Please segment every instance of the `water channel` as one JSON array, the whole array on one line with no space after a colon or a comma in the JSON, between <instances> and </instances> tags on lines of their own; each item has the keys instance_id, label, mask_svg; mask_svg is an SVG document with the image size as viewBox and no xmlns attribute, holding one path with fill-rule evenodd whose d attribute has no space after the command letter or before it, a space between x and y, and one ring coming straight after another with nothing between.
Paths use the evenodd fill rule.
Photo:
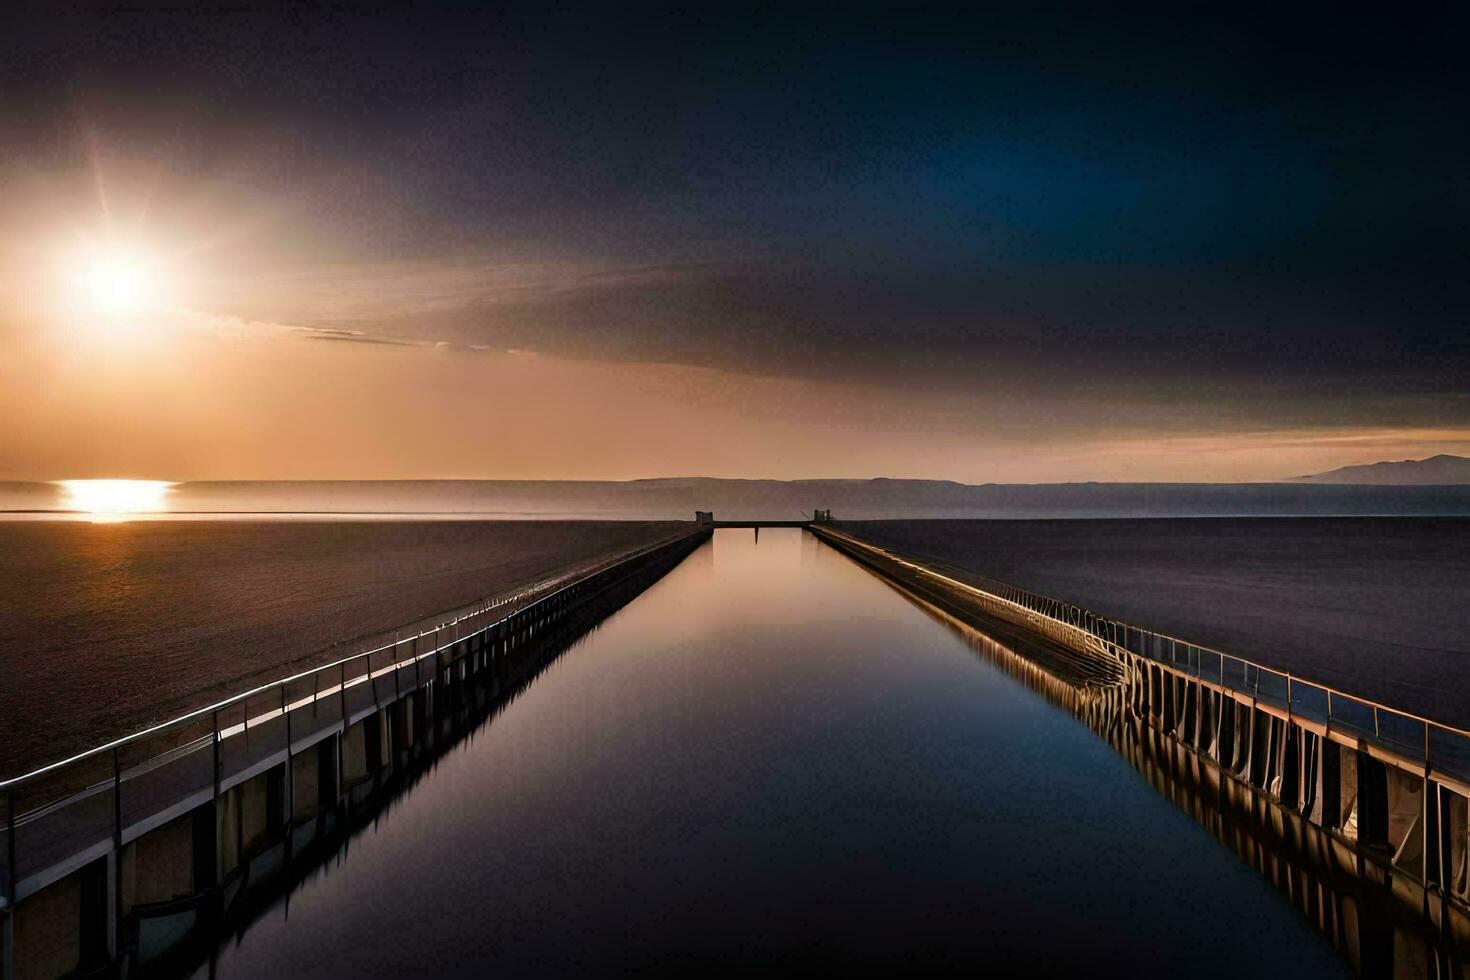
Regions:
<instances>
[{"instance_id":1,"label":"water channel","mask_svg":"<svg viewBox=\"0 0 1470 980\"><path fill-rule=\"evenodd\" d=\"M972 641L848 559L798 529L727 529L554 661L516 700L452 750L335 856L237 934L226 937L200 975L464 975L630 971L741 972L847 967L907 972L1341 976L1347 964L1288 902L1083 726L974 650Z\"/></svg>"}]
</instances>

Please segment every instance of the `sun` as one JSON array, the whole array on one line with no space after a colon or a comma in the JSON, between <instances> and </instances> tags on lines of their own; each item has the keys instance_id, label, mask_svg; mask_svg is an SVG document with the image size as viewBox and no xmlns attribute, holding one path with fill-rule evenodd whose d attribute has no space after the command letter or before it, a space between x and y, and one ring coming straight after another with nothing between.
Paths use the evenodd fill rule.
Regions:
<instances>
[{"instance_id":1,"label":"sun","mask_svg":"<svg viewBox=\"0 0 1470 980\"><path fill-rule=\"evenodd\" d=\"M162 285L159 263L145 250L136 246L110 244L84 248L72 259L69 285L78 306L89 313L106 317L125 318L147 312L157 307L161 297Z\"/></svg>"},{"instance_id":2,"label":"sun","mask_svg":"<svg viewBox=\"0 0 1470 980\"><path fill-rule=\"evenodd\" d=\"M58 482L63 491L63 506L68 510L84 512L95 522L111 522L125 520L132 515L164 512L166 495L175 484L168 481L113 479L95 479L91 480L63 480Z\"/></svg>"}]
</instances>

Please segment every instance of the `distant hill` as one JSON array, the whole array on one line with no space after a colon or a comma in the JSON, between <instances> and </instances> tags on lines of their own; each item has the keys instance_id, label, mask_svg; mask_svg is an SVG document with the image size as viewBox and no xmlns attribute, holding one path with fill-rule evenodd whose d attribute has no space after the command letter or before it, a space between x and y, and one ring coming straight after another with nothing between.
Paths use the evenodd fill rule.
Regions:
<instances>
[{"instance_id":1,"label":"distant hill","mask_svg":"<svg viewBox=\"0 0 1470 980\"><path fill-rule=\"evenodd\" d=\"M1440 485L1470 485L1470 458L1445 454L1441 454L1421 460L1383 461L1370 464L1348 466L1326 472L1291 478L1292 482L1330 484L1419 486Z\"/></svg>"}]
</instances>

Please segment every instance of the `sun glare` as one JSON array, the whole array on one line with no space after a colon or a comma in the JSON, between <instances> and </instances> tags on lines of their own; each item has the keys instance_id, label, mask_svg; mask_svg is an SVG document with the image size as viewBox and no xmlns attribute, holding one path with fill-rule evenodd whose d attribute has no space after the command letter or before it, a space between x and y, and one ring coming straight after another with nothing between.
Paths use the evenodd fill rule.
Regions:
<instances>
[{"instance_id":1,"label":"sun glare","mask_svg":"<svg viewBox=\"0 0 1470 980\"><path fill-rule=\"evenodd\" d=\"M86 513L95 522L108 522L125 520L134 515L164 512L166 495L175 484L167 481L143 480L101 480L65 480L57 482L63 491L63 505L66 509Z\"/></svg>"},{"instance_id":2,"label":"sun glare","mask_svg":"<svg viewBox=\"0 0 1470 980\"><path fill-rule=\"evenodd\" d=\"M79 306L90 313L110 317L127 317L146 312L158 304L161 291L158 263L141 249L110 245L87 249L74 259L70 276L73 295Z\"/></svg>"}]
</instances>

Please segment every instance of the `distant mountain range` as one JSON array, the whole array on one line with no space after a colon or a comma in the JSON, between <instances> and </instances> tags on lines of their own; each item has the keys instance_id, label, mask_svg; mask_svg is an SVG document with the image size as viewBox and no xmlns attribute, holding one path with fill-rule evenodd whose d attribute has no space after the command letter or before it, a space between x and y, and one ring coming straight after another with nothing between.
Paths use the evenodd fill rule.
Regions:
<instances>
[{"instance_id":1,"label":"distant mountain range","mask_svg":"<svg viewBox=\"0 0 1470 980\"><path fill-rule=\"evenodd\" d=\"M1321 473L1291 478L1292 482L1326 484L1416 486L1470 485L1470 457L1441 454L1421 460L1383 461L1370 464L1348 466Z\"/></svg>"},{"instance_id":2,"label":"distant mountain range","mask_svg":"<svg viewBox=\"0 0 1470 980\"><path fill-rule=\"evenodd\" d=\"M693 477L623 481L244 481L188 482L177 485L165 502L169 512L205 514L238 513L353 514L473 516L489 519L692 519L695 510L713 510L719 519L799 519L817 508L831 509L838 520L897 518L1090 518L1373 515L1470 515L1470 486L1336 485L1284 482L1249 484L962 484L949 481L904 479L744 480ZM64 506L59 488L49 483L0 482L0 511L55 512Z\"/></svg>"}]
</instances>

